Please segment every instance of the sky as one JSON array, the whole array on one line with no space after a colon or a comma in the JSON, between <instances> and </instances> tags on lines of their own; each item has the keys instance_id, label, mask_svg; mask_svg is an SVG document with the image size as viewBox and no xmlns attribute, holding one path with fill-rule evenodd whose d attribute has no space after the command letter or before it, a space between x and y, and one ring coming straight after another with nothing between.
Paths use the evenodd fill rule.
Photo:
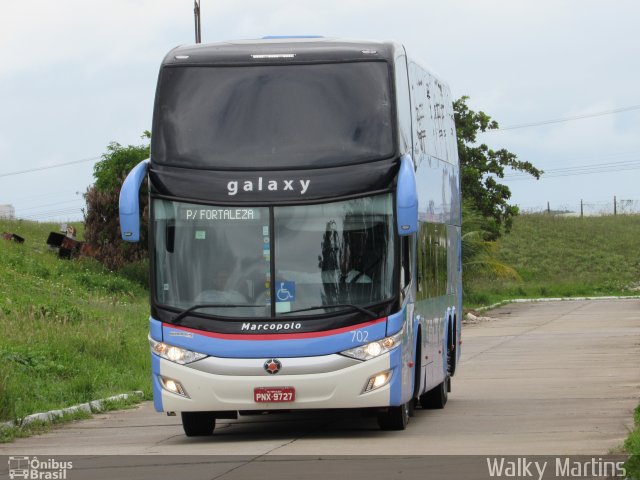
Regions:
<instances>
[{"instance_id":1,"label":"sky","mask_svg":"<svg viewBox=\"0 0 640 480\"><path fill-rule=\"evenodd\" d=\"M637 33L640 5L636 0L335 0L315 1L201 0L203 43L277 35L311 35L397 41L405 44L407 51L449 84L454 99L467 94L470 108L486 112L503 127L534 123L539 125L488 132L477 139L493 148L506 148L548 173L541 180L509 175L503 180L512 190L511 202L526 210L549 208L577 211L582 199L588 212L612 208L613 197L625 201L619 208L640 210L640 39ZM194 42L193 0L31 0L27 2L3 1L0 9L0 204L13 204L17 217L38 220L81 220L84 192L93 183L92 166L111 142L140 145L142 132L151 128L153 98L160 63L170 48ZM77 162L63 167L17 173L67 162Z\"/></svg>"}]
</instances>

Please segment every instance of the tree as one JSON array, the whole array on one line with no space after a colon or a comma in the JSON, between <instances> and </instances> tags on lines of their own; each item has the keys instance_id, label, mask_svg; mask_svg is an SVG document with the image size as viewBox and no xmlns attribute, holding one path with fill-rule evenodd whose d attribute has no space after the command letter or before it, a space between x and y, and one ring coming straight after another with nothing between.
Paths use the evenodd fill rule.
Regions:
<instances>
[{"instance_id":1,"label":"tree","mask_svg":"<svg viewBox=\"0 0 640 480\"><path fill-rule=\"evenodd\" d=\"M517 156L505 149L493 150L485 144L476 145L477 133L499 128L498 123L482 111L476 113L465 104L469 97L464 96L453 102L461 171L462 197L471 207L483 217L482 229L486 234L486 240L495 240L504 232L508 232L512 225L513 217L519 213L518 207L507 203L511 196L510 188L496 180L504 177L505 167L531 174L538 180L543 171L534 167L530 162L518 160Z\"/></svg>"},{"instance_id":2,"label":"tree","mask_svg":"<svg viewBox=\"0 0 640 480\"><path fill-rule=\"evenodd\" d=\"M119 219L119 196L121 186L130 170L141 161L149 157L149 144L123 146L116 142L111 142L107 148L107 152L102 155L102 160L96 163L94 167L94 174L95 183L89 187L84 195L87 206L85 214L85 240L92 247L95 257L109 269L117 269L128 263L144 259L147 255L148 209L148 190L144 183L139 196L142 215L140 243L128 243L121 240L121 233ZM142 138L148 140L151 134L147 131Z\"/></svg>"}]
</instances>

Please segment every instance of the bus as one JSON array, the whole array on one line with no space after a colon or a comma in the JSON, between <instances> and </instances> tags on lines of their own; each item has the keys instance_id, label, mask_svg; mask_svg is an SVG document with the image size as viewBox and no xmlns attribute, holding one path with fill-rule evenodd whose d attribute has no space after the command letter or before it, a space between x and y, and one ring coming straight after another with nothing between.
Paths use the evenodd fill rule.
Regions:
<instances>
[{"instance_id":1,"label":"bus","mask_svg":"<svg viewBox=\"0 0 640 480\"><path fill-rule=\"evenodd\" d=\"M461 315L461 229L460 180L453 107L448 86L413 59L399 43L317 38L266 38L258 40L184 46L170 50L161 64L155 97L150 157L131 170L122 186L119 207L123 240L140 241L140 186L146 178L149 187L150 323L149 337L155 410L180 415L186 436L212 435L217 419L234 419L242 415L306 409L356 409L375 416L381 429L404 430L415 407L443 408L460 355Z\"/></svg>"}]
</instances>

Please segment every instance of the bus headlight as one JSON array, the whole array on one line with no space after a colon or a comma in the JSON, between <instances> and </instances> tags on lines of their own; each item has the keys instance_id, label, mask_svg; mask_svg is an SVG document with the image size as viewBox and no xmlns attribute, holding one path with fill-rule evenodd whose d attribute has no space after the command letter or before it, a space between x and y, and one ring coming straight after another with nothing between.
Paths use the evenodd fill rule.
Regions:
<instances>
[{"instance_id":1,"label":"bus headlight","mask_svg":"<svg viewBox=\"0 0 640 480\"><path fill-rule=\"evenodd\" d=\"M388 384L392 376L392 370L386 370L388 371L381 372L377 374L370 377L365 386L363 393L366 393L370 391L375 390L384 386Z\"/></svg>"},{"instance_id":2,"label":"bus headlight","mask_svg":"<svg viewBox=\"0 0 640 480\"><path fill-rule=\"evenodd\" d=\"M160 375L158 375L158 379L164 389L172 393L188 398L190 398L189 396L180 382Z\"/></svg>"},{"instance_id":3,"label":"bus headlight","mask_svg":"<svg viewBox=\"0 0 640 480\"><path fill-rule=\"evenodd\" d=\"M400 332L392 336L373 342L341 352L342 355L361 360L368 360L375 358L396 348L401 344L403 333L402 335L402 329Z\"/></svg>"},{"instance_id":4,"label":"bus headlight","mask_svg":"<svg viewBox=\"0 0 640 480\"><path fill-rule=\"evenodd\" d=\"M165 359L182 365L194 362L208 356L205 354L195 352L179 347L156 341L149 336L149 341L152 352Z\"/></svg>"}]
</instances>

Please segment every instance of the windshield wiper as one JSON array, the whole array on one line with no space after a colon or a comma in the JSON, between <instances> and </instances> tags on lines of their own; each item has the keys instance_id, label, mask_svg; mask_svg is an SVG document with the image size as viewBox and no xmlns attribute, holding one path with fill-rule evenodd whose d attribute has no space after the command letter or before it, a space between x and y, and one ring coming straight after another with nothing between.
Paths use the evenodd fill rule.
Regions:
<instances>
[{"instance_id":1,"label":"windshield wiper","mask_svg":"<svg viewBox=\"0 0 640 480\"><path fill-rule=\"evenodd\" d=\"M320 309L338 308L351 309L356 310L369 316L374 319L378 318L379 315L368 309L352 304L337 304L335 305L331 305L315 306L307 308L285 312L278 312L281 314L288 314L308 311Z\"/></svg>"},{"instance_id":2,"label":"windshield wiper","mask_svg":"<svg viewBox=\"0 0 640 480\"><path fill-rule=\"evenodd\" d=\"M238 304L216 303L212 303L210 304L197 304L190 307L182 311L172 319L172 323L178 323L183 319L189 314L196 310L207 308L224 308L247 307L265 307L265 305Z\"/></svg>"}]
</instances>

